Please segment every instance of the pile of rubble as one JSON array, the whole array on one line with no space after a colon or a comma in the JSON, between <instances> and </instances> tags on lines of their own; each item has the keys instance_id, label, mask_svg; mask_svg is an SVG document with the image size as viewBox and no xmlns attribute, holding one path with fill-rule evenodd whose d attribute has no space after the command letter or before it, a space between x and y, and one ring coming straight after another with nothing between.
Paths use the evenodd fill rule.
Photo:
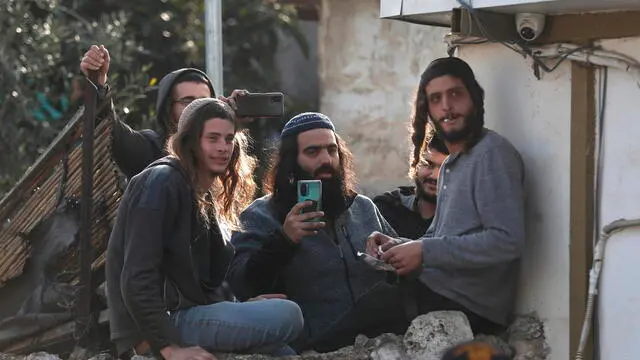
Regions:
<instances>
[{"instance_id":1,"label":"pile of rubble","mask_svg":"<svg viewBox=\"0 0 640 360\"><path fill-rule=\"evenodd\" d=\"M358 337L354 345L329 353L322 353L308 352L298 356L291 356L286 359L293 360L407 360L413 359L430 360L439 360L443 352L449 348L462 342L473 340L487 342L516 360L545 360L550 352L545 341L543 323L533 315L521 316L512 324L507 332L501 336L491 336L479 335L474 338L466 316L460 312L450 311L434 312L420 316L413 321L411 326L403 337L391 334L384 334L372 339L362 336ZM60 360L58 356L44 353L36 353L26 356L0 355L0 360ZM219 360L273 360L271 356L259 355L216 354ZM88 360L113 360L108 354L101 354L92 357ZM73 360L84 360L89 357L75 356ZM134 360L151 360L143 357L135 357Z\"/></svg>"}]
</instances>

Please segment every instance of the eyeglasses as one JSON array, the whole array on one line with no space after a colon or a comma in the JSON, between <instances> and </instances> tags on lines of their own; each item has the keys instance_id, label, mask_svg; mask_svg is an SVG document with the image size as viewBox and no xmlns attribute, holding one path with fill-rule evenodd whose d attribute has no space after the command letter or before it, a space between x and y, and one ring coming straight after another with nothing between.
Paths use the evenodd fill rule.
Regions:
<instances>
[{"instance_id":1,"label":"eyeglasses","mask_svg":"<svg viewBox=\"0 0 640 360\"><path fill-rule=\"evenodd\" d=\"M175 99L171 102L174 104L177 103L184 106L187 106L192 102L198 98L192 96L188 96L186 97L181 98L177 99Z\"/></svg>"}]
</instances>

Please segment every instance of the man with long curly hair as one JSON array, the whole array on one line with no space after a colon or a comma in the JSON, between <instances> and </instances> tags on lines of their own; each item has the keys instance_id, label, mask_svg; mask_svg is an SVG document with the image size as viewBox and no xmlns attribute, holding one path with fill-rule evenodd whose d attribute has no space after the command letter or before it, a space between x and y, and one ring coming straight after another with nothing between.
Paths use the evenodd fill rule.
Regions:
<instances>
[{"instance_id":1,"label":"man with long curly hair","mask_svg":"<svg viewBox=\"0 0 640 360\"><path fill-rule=\"evenodd\" d=\"M475 333L498 333L508 325L515 298L520 260L525 242L524 217L524 166L519 153L507 139L484 127L484 92L468 64L459 58L449 57L434 60L423 73L417 92L414 116L412 120L413 164L417 164L420 157L420 148L430 125L434 127L439 137L444 140L450 154L441 167L435 217L426 234L420 240L394 239L382 234L372 234L367 246L369 254L383 252L381 258L394 267L399 276L419 272L419 285L417 289L417 305L420 313L438 310L460 310L466 314Z\"/></svg>"},{"instance_id":2,"label":"man with long curly hair","mask_svg":"<svg viewBox=\"0 0 640 360\"><path fill-rule=\"evenodd\" d=\"M359 333L372 336L385 332L401 332L406 325L401 296L397 286L388 281L386 272L376 270L361 259L359 252L364 252L367 235L376 230L394 237L395 233L370 199L357 193L353 157L342 138L335 132L334 125L328 117L319 113L302 113L292 118L282 130L280 147L265 181L265 187L271 193L255 201L240 215L244 231L234 234L232 241L236 250L229 274L231 285L239 296L246 298L265 292L281 292L300 305L305 319L305 329L292 345L298 352L310 349L322 352L329 351L351 344ZM322 212L303 213L302 209L311 204L297 200L297 181L311 179L322 180ZM307 221L318 218L322 221Z\"/></svg>"},{"instance_id":3,"label":"man with long curly hair","mask_svg":"<svg viewBox=\"0 0 640 360\"><path fill-rule=\"evenodd\" d=\"M247 137L238 130L233 112L228 105L218 99L204 98L192 101L180 116L176 132L168 141L168 156L154 162L146 169L132 178L120 203L114 227L108 244L106 273L111 335L121 356L151 352L167 359L190 359L211 360L216 358L207 351L236 352L256 352L282 355L295 353L286 344L297 337L304 324L300 308L280 294L258 296L245 303L238 303L224 280L233 251L230 241L231 231L240 229L239 213L252 200L256 185L252 178L256 160L247 154Z\"/></svg>"}]
</instances>

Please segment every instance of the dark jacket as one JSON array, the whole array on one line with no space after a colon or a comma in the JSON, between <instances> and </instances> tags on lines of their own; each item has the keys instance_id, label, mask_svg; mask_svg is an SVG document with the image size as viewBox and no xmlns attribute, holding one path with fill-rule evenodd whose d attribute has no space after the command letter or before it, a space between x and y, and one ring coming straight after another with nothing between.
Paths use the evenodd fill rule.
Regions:
<instances>
[{"instance_id":1,"label":"dark jacket","mask_svg":"<svg viewBox=\"0 0 640 360\"><path fill-rule=\"evenodd\" d=\"M208 230L199 219L190 185L175 159L167 157L157 161L131 180L119 205L114 227L108 243L106 259L107 298L110 311L110 322L111 338L117 345L119 354L130 349L142 340L147 340L156 354L164 347L171 344L181 345L180 334L167 313L168 311L235 299L223 280L233 252L229 240L229 233L220 231L220 227L214 223Z\"/></svg>"},{"instance_id":2,"label":"dark jacket","mask_svg":"<svg viewBox=\"0 0 640 360\"><path fill-rule=\"evenodd\" d=\"M158 83L158 94L156 104L156 130L146 129L138 131L133 129L121 120L116 113L108 91L101 96L101 107L103 111L103 117L107 112L114 120L112 134L112 153L114 161L125 176L129 179L139 173L154 161L166 155L165 148L166 139L170 136L168 123L170 119L169 110L173 87L177 79L184 74L192 72L204 76L208 81L212 97L216 97L211 81L203 71L191 68L184 68L169 73Z\"/></svg>"},{"instance_id":3,"label":"dark jacket","mask_svg":"<svg viewBox=\"0 0 640 360\"><path fill-rule=\"evenodd\" d=\"M401 237L409 239L418 239L424 236L433 219L423 219L416 207L416 194L414 185L413 186L400 187L392 192L387 192L374 198L373 201L376 205L384 217L399 235Z\"/></svg>"},{"instance_id":4,"label":"dark jacket","mask_svg":"<svg viewBox=\"0 0 640 360\"><path fill-rule=\"evenodd\" d=\"M401 294L398 287L387 282L388 273L375 270L358 258L356 253L365 251L366 238L375 230L395 237L394 232L369 198L358 195L336 220L331 231L321 230L317 235L306 237L297 246L285 238L275 209L268 196L256 200L240 215L244 232L234 234L232 240L236 253L229 270L228 280L237 295L243 299L263 293L284 293L301 307L305 322L305 328L297 340L291 345L299 351L311 348L317 351L329 351L351 344L358 333L375 336L377 332L393 332L393 322L404 322L404 317Z\"/></svg>"}]
</instances>

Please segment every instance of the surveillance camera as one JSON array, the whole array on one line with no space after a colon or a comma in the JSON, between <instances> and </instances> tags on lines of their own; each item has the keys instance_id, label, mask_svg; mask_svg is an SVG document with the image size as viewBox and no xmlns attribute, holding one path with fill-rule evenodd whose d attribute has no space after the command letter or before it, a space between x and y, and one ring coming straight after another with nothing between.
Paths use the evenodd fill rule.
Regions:
<instances>
[{"instance_id":1,"label":"surveillance camera","mask_svg":"<svg viewBox=\"0 0 640 360\"><path fill-rule=\"evenodd\" d=\"M529 13L518 13L515 18L516 26L519 35L523 40L528 41L532 41L539 37L539 35L543 32L545 24L545 14Z\"/></svg>"}]
</instances>

